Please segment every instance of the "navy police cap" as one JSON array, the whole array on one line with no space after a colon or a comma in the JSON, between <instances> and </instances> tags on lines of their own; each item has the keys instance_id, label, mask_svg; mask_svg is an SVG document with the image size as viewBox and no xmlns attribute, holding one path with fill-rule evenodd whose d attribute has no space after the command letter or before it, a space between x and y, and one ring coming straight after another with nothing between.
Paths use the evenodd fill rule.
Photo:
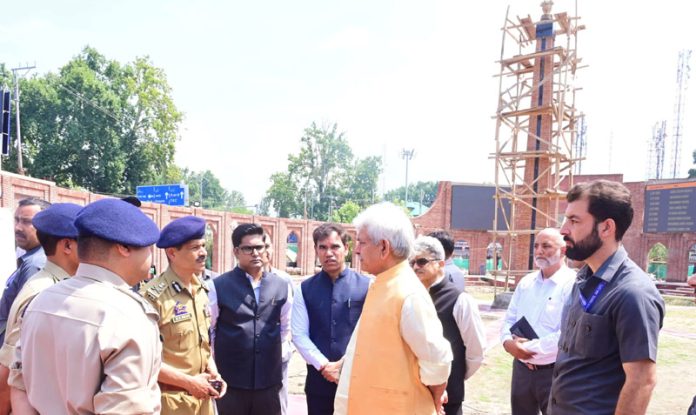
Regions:
<instances>
[{"instance_id":1,"label":"navy police cap","mask_svg":"<svg viewBox=\"0 0 696 415\"><path fill-rule=\"evenodd\" d=\"M72 203L55 203L45 209L35 214L32 220L33 225L40 233L60 238L64 238L77 239L78 235L78 231L74 224L75 219L82 206Z\"/></svg>"},{"instance_id":2,"label":"navy police cap","mask_svg":"<svg viewBox=\"0 0 696 415\"><path fill-rule=\"evenodd\" d=\"M162 248L176 247L188 241L195 239L202 239L205 234L205 220L199 217L191 216L184 216L186 217L179 218L171 222L164 227L161 232L160 237L157 243L157 247Z\"/></svg>"},{"instance_id":3,"label":"navy police cap","mask_svg":"<svg viewBox=\"0 0 696 415\"><path fill-rule=\"evenodd\" d=\"M79 212L75 221L75 225L79 232L79 237L94 236L106 240L130 246L143 247L154 244L159 239L159 230L155 223L139 209L133 205L119 199L102 199L88 205Z\"/></svg>"}]
</instances>

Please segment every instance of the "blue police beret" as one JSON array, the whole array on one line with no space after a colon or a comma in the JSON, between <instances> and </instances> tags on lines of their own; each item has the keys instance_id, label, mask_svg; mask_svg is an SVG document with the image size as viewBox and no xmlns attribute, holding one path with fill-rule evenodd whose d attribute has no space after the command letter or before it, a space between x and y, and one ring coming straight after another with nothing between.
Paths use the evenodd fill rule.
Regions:
<instances>
[{"instance_id":1,"label":"blue police beret","mask_svg":"<svg viewBox=\"0 0 696 415\"><path fill-rule=\"evenodd\" d=\"M95 236L102 239L130 246L143 247L154 244L159 239L159 229L153 221L135 206L119 199L102 199L86 206L78 213L75 223L81 237L90 236Z\"/></svg>"},{"instance_id":2,"label":"blue police beret","mask_svg":"<svg viewBox=\"0 0 696 415\"><path fill-rule=\"evenodd\" d=\"M64 238L77 239L78 235L78 231L74 224L75 219L82 206L71 203L55 203L45 209L35 214L32 220L33 226L39 231L44 234L60 238Z\"/></svg>"},{"instance_id":3,"label":"blue police beret","mask_svg":"<svg viewBox=\"0 0 696 415\"><path fill-rule=\"evenodd\" d=\"M157 243L157 247L162 248L166 248L178 246L190 240L204 238L206 221L200 217L190 216L186 216L175 220L166 225L161 231L159 239Z\"/></svg>"}]
</instances>

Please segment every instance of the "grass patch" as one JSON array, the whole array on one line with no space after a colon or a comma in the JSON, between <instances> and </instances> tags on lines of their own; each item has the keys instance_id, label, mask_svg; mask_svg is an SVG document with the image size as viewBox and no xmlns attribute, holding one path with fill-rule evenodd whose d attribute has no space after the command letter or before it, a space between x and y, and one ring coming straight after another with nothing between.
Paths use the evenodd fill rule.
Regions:
<instances>
[{"instance_id":1,"label":"grass patch","mask_svg":"<svg viewBox=\"0 0 696 415\"><path fill-rule=\"evenodd\" d=\"M679 306L694 307L696 306L696 302L694 301L694 297L673 296L669 295L663 295L663 297L665 304Z\"/></svg>"},{"instance_id":2,"label":"grass patch","mask_svg":"<svg viewBox=\"0 0 696 415\"><path fill-rule=\"evenodd\" d=\"M467 293L480 302L486 303L488 304L492 304L494 297L493 293L491 290L490 292L478 290L473 290L469 289L468 288Z\"/></svg>"},{"instance_id":3,"label":"grass patch","mask_svg":"<svg viewBox=\"0 0 696 415\"><path fill-rule=\"evenodd\" d=\"M696 391L692 382L686 380L691 379L696 369L696 354L692 353L696 345L696 340L682 338L667 334L661 333L659 341L657 373L658 379L648 410L648 414L685 414ZM696 316L696 312L690 310L694 313L692 318Z\"/></svg>"},{"instance_id":4,"label":"grass patch","mask_svg":"<svg viewBox=\"0 0 696 415\"><path fill-rule=\"evenodd\" d=\"M658 382L651 399L647 414L662 415L685 414L696 391L691 380L696 372L696 339L690 337L696 337L696 307L675 306L668 303L663 330L660 335L658 349ZM512 357L507 354L500 344L495 344L486 353L485 363L473 377L467 381L463 414L511 414L509 399L512 364ZM290 393L303 393L304 379L306 368L299 354L295 352L290 367ZM489 292L477 288L468 290L477 300L491 302L493 298L492 288ZM484 323L491 331L500 326L500 319L492 319L496 314L491 313L491 318L484 318Z\"/></svg>"},{"instance_id":5,"label":"grass patch","mask_svg":"<svg viewBox=\"0 0 696 415\"><path fill-rule=\"evenodd\" d=\"M464 414L499 414L510 413L510 384L512 369L512 357L503 350L502 345L498 344L487 351L484 364L471 379L466 382L465 389Z\"/></svg>"}]
</instances>

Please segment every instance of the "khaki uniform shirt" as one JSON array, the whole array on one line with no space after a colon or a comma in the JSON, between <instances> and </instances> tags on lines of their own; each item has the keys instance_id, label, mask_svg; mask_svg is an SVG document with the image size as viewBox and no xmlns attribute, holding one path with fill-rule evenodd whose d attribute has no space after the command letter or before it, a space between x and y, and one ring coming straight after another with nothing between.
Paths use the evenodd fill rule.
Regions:
<instances>
[{"instance_id":1,"label":"khaki uniform shirt","mask_svg":"<svg viewBox=\"0 0 696 415\"><path fill-rule=\"evenodd\" d=\"M157 328L158 315L150 304L135 293L119 276L104 268L88 264L80 264L74 277L47 288L30 303L23 318L19 351L22 361L11 364L10 386L26 390L30 404L41 414L160 414L160 391L157 382L161 361L161 345Z\"/></svg>"},{"instance_id":2,"label":"khaki uniform shirt","mask_svg":"<svg viewBox=\"0 0 696 415\"><path fill-rule=\"evenodd\" d=\"M68 273L48 259L43 269L29 279L22 288L13 302L8 318L4 343L0 351L0 364L9 368L14 360L16 345L20 337L20 329L21 319L25 309L29 303L38 293L60 281L70 277Z\"/></svg>"},{"instance_id":3,"label":"khaki uniform shirt","mask_svg":"<svg viewBox=\"0 0 696 415\"><path fill-rule=\"evenodd\" d=\"M209 336L210 320L210 313L208 305L208 288L206 283L198 278L194 278L191 282L192 294L172 269L168 268L164 273L154 278L141 288L141 293L153 306L160 314L159 326L162 342L163 353L162 362L188 375L195 376L206 371L211 354L211 349ZM163 391L163 413L168 412L174 404L164 396L170 392ZM204 405L212 405L211 399L207 399ZM182 406L184 402L176 402L176 406ZM201 410L190 408L197 413Z\"/></svg>"}]
</instances>

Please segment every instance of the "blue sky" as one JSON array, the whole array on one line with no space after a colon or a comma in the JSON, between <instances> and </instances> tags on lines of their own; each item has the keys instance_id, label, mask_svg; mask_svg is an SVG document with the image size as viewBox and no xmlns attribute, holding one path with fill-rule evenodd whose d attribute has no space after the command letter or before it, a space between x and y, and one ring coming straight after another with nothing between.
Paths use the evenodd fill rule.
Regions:
<instances>
[{"instance_id":1,"label":"blue sky","mask_svg":"<svg viewBox=\"0 0 696 415\"><path fill-rule=\"evenodd\" d=\"M501 30L508 1L469 2L444 0L428 1L232 1L29 1L5 3L0 24L0 60L11 67L34 62L39 73L56 70L88 44L110 58L125 62L148 54L153 64L165 70L178 108L186 114L177 148L177 164L197 170L211 169L227 188L243 191L249 204L258 203L268 187L271 173L285 169L288 153L297 151L302 131L314 121L321 125L337 122L358 156L383 155L386 169L380 182L380 191L403 185L405 166L399 155L403 148L416 148L409 169L409 180L447 180L478 183L493 181L493 164L487 157L494 149L495 124L492 118L497 100L496 61L500 54ZM624 173L627 180L644 180L647 146L654 122L663 119L672 120L677 52L684 48L696 49L692 18L686 2L674 0L641 4L624 0L606 2L578 1L578 12L588 29L579 37L579 54L589 66L580 73L578 106L588 117L588 160L583 165L583 173ZM684 134L682 172L687 172L691 151L696 148L695 85L691 82ZM511 2L511 15L540 17L540 0L516 0ZM553 11L573 11L574 1L556 0Z\"/></svg>"}]
</instances>

